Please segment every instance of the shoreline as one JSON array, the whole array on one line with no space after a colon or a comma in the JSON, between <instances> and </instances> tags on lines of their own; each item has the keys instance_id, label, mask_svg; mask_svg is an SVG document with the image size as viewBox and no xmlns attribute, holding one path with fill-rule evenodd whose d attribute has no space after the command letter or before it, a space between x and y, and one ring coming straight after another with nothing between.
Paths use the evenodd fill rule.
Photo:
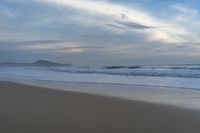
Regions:
<instances>
[{"instance_id":1,"label":"shoreline","mask_svg":"<svg viewBox=\"0 0 200 133\"><path fill-rule=\"evenodd\" d=\"M37 85L33 83L34 81L39 83L40 82L50 82L59 83L63 83L70 84L68 83L81 84L87 84L100 85L104 84L105 85L109 85L126 86L139 87L156 88L174 89L177 89L192 90L190 89L195 90L199 90L200 92L200 89L194 88L178 87L162 86L145 85L133 84L129 84L113 83L106 83L90 82L84 82L68 81L58 81L48 80L44 80L34 79L33 77L29 76L10 75L8 74L1 74L0 77L0 82L10 82L22 84L29 85L38 87L42 87L41 86L37 86ZM27 82L26 84L27 78L29 83L27 84ZM45 86L43 87L47 87L49 86ZM33 84L30 84L31 83Z\"/></svg>"},{"instance_id":2,"label":"shoreline","mask_svg":"<svg viewBox=\"0 0 200 133\"><path fill-rule=\"evenodd\" d=\"M9 76L4 75L0 75L0 81L11 82L27 85L31 86L49 88L49 89L67 91L77 92L95 95L105 96L112 97L121 98L121 99L137 101L161 104L173 106L177 106L181 108L200 110L200 103L199 105L200 97L200 90L190 89L175 88L157 87L144 86L136 85L127 85L109 84L93 83L67 82L47 81L43 81L31 78L31 77Z\"/></svg>"},{"instance_id":3,"label":"shoreline","mask_svg":"<svg viewBox=\"0 0 200 133\"><path fill-rule=\"evenodd\" d=\"M135 132L144 133L179 133L177 132L186 133L190 132L194 133L200 131L199 122L200 124L200 111L181 108L173 106L136 101L132 101L123 99L84 93L49 89L47 88L37 87L8 82L0 82L0 108L1 106L0 115L0 132L9 133L21 133L25 132L32 133L53 133L57 132L62 133L66 132L79 133L120 133L131 133Z\"/></svg>"}]
</instances>

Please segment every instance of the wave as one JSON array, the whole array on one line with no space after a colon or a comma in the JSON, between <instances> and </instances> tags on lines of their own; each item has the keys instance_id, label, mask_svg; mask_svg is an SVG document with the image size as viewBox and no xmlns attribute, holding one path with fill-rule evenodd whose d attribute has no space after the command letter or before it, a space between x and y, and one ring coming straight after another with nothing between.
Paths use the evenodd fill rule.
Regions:
<instances>
[{"instance_id":1,"label":"wave","mask_svg":"<svg viewBox=\"0 0 200 133\"><path fill-rule=\"evenodd\" d=\"M200 89L200 70L192 69L173 69L157 67L143 67L135 69L121 68L116 69L96 68L86 68L64 67L0 67L0 75L13 75L26 77L30 77L34 79L41 80L64 82L80 82L93 83L114 84L135 85L158 86L175 87Z\"/></svg>"},{"instance_id":2,"label":"wave","mask_svg":"<svg viewBox=\"0 0 200 133\"><path fill-rule=\"evenodd\" d=\"M150 66L141 66L143 65L139 66L108 66L103 68L106 69L132 69L147 68L152 68L156 69L154 68L165 69L191 69L200 70L200 64L195 65L189 64L191 65L164 65Z\"/></svg>"},{"instance_id":3,"label":"wave","mask_svg":"<svg viewBox=\"0 0 200 133\"><path fill-rule=\"evenodd\" d=\"M70 73L89 74L100 74L113 75L132 76L144 76L161 77L172 77L191 78L200 78L200 68L192 66L182 67L184 66L178 67L171 66L159 67L146 67L148 66L140 67L136 66L132 67L116 66L111 66L113 67L99 68L95 68L97 69L91 68L77 68L59 67L51 67L50 69L51 71L66 72Z\"/></svg>"}]
</instances>

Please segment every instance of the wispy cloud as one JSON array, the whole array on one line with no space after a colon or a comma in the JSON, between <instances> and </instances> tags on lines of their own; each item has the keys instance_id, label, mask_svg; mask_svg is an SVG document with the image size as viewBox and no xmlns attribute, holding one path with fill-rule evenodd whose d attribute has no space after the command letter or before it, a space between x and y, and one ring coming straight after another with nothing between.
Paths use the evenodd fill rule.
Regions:
<instances>
[{"instance_id":1,"label":"wispy cloud","mask_svg":"<svg viewBox=\"0 0 200 133\"><path fill-rule=\"evenodd\" d=\"M174 55L178 58L185 58L191 55L194 56L199 57L200 27L199 23L200 19L199 10L191 6L185 5L182 3L184 2L176 3L170 0L169 5L162 5L163 2L156 0L147 2L148 4L152 3L150 8L145 2L137 1L140 5L140 6L129 0L122 0L118 1L112 0L28 0L6 0L0 2L0 61L4 56L5 60L7 57L14 59L18 57L35 58L43 57L64 60L69 60L73 62L79 62L84 61L93 62L118 62L120 59L120 62L134 62L132 61L146 62L154 60L161 61L166 58L171 60ZM159 9L158 4L163 6ZM30 54L32 56L26 56Z\"/></svg>"},{"instance_id":2,"label":"wispy cloud","mask_svg":"<svg viewBox=\"0 0 200 133\"><path fill-rule=\"evenodd\" d=\"M178 12L182 14L184 14L190 16L194 16L198 14L198 11L194 9L188 8L181 4L174 4L170 6L172 7L172 8Z\"/></svg>"},{"instance_id":3,"label":"wispy cloud","mask_svg":"<svg viewBox=\"0 0 200 133\"><path fill-rule=\"evenodd\" d=\"M185 40L182 36L188 33L185 31L184 27L182 27L173 23L170 23L168 20L156 18L151 15L147 12L143 10L136 7L131 7L124 5L120 5L111 3L104 1L84 0L75 0L71 1L61 0L42 0L42 1L54 6L59 7L62 9L66 7L70 7L78 10L81 12L85 12L88 14L87 19L89 18L93 20L96 18L97 20L96 22L94 21L96 26L103 26L101 27L106 28L113 27L120 28L120 26L115 24L116 22L121 24L122 25L130 28L141 29L145 29L153 27L164 27L162 28L156 29L149 31L144 31L149 33L149 38L150 40L154 40L161 41L169 43L177 43ZM106 17L103 19L98 19L100 17ZM106 23L108 27L104 27Z\"/></svg>"},{"instance_id":4,"label":"wispy cloud","mask_svg":"<svg viewBox=\"0 0 200 133\"><path fill-rule=\"evenodd\" d=\"M187 33L184 37L187 41L185 42L198 42L200 41L199 37L200 39L200 24L199 26L200 17L199 10L197 10L191 7L188 7L182 4L173 4L172 6L171 4L171 9L172 9L174 14L170 17L172 18L167 18L169 19L173 22L177 24L177 25L181 25L187 32Z\"/></svg>"},{"instance_id":5,"label":"wispy cloud","mask_svg":"<svg viewBox=\"0 0 200 133\"><path fill-rule=\"evenodd\" d=\"M155 28L155 27L144 25L133 22L130 22L126 21L128 22L123 21L125 22L119 21L117 23L126 27L140 30L147 29Z\"/></svg>"}]
</instances>

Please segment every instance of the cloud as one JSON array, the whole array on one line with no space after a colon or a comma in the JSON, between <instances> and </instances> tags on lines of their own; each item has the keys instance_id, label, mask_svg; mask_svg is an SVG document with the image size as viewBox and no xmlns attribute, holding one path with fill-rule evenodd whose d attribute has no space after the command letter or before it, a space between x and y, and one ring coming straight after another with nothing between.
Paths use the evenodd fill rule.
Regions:
<instances>
[{"instance_id":1,"label":"cloud","mask_svg":"<svg viewBox=\"0 0 200 133\"><path fill-rule=\"evenodd\" d=\"M147 29L154 28L156 27L147 26L133 22L124 22L118 21L117 23L126 27L140 30Z\"/></svg>"},{"instance_id":2,"label":"cloud","mask_svg":"<svg viewBox=\"0 0 200 133\"><path fill-rule=\"evenodd\" d=\"M188 8L186 7L181 4L173 4L175 5L171 5L171 9L172 8L178 12L182 14L193 16L194 16L198 14L198 11L194 9Z\"/></svg>"},{"instance_id":3,"label":"cloud","mask_svg":"<svg viewBox=\"0 0 200 133\"><path fill-rule=\"evenodd\" d=\"M27 41L21 41L17 40L13 41L4 41L0 40L0 45L30 45L45 44L52 44L57 43L62 41L58 40L37 40L29 41L31 40Z\"/></svg>"},{"instance_id":4,"label":"cloud","mask_svg":"<svg viewBox=\"0 0 200 133\"><path fill-rule=\"evenodd\" d=\"M84 50L95 49L100 49L104 47L94 46L82 46L77 43L74 42L69 40L39 40L25 41L27 40L21 41L4 41L0 40L0 49L8 49L23 50L41 51L46 52L44 51L49 51L56 53L54 52L62 53L60 52L67 53L65 52L72 53L80 53L86 51Z\"/></svg>"},{"instance_id":5,"label":"cloud","mask_svg":"<svg viewBox=\"0 0 200 133\"><path fill-rule=\"evenodd\" d=\"M7 8L0 4L0 16L1 18L5 18L10 19L15 18L15 14Z\"/></svg>"},{"instance_id":6,"label":"cloud","mask_svg":"<svg viewBox=\"0 0 200 133\"><path fill-rule=\"evenodd\" d=\"M148 33L149 34L149 38L148 39L152 40L165 42L168 43L175 43L182 42L186 41L183 36L188 33L186 32L184 28L180 26L173 23L171 23L167 20L159 18L156 18L151 15L147 12L143 10L136 7L131 7L124 5L120 5L111 3L106 1L84 0L75 0L71 1L61 0L40 0L43 2L59 8L62 10L65 8L69 8L69 7L77 10L81 12L81 13L85 12L87 15L87 21L83 19L80 23L80 24L84 24L85 23L90 22L89 25L101 26L103 28L122 28L118 25L116 25L116 21L117 23L130 28L143 29L145 29L155 27L165 27L163 28L156 29L149 31L143 31Z\"/></svg>"},{"instance_id":7,"label":"cloud","mask_svg":"<svg viewBox=\"0 0 200 133\"><path fill-rule=\"evenodd\" d=\"M122 25L112 24L104 24L107 26L114 28L120 29L124 29L126 27L120 26Z\"/></svg>"},{"instance_id":8,"label":"cloud","mask_svg":"<svg viewBox=\"0 0 200 133\"><path fill-rule=\"evenodd\" d=\"M22 0L8 0L0 3L0 15L1 19L0 28L0 59L9 57L9 59L21 59L26 58L26 60L43 58L63 61L67 61L81 64L84 63L114 63L144 63L154 61L165 61L162 59L172 59L174 54L178 59L193 55L199 56L200 29L199 20L200 22L199 10L187 7L182 4L174 3L168 7L162 9L158 8L153 2L151 3L156 9L150 8L146 5L142 5L138 6L128 0L121 1L107 0Z\"/></svg>"},{"instance_id":9,"label":"cloud","mask_svg":"<svg viewBox=\"0 0 200 133\"><path fill-rule=\"evenodd\" d=\"M173 16L170 16L172 17L167 19L169 19L174 23L178 24L176 25L182 25L180 26L184 27L187 32L187 33L184 37L187 41L184 42L198 42L200 41L199 37L200 38L199 34L200 32L200 24L199 26L200 17L199 10L195 9L191 7L188 7L182 4L174 4L170 6L173 12Z\"/></svg>"}]
</instances>

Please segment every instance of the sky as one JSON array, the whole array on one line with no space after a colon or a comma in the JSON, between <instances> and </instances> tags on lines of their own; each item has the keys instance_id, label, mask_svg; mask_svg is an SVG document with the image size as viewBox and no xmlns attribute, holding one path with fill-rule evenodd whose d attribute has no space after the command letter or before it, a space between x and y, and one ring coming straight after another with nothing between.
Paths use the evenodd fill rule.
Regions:
<instances>
[{"instance_id":1,"label":"sky","mask_svg":"<svg viewBox=\"0 0 200 133\"><path fill-rule=\"evenodd\" d=\"M112 65L132 65L155 64L200 64L200 2L197 0L112 0L26 0L0 0L0 62L33 62L40 59L64 63L69 63L80 66L91 65L97 66Z\"/></svg>"}]
</instances>

